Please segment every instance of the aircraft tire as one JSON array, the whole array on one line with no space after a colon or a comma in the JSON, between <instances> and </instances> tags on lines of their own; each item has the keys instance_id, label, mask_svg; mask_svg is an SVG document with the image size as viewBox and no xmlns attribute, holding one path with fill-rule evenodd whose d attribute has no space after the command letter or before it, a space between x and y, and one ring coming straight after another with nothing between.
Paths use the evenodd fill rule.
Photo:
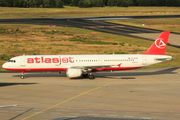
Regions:
<instances>
[{"instance_id":1,"label":"aircraft tire","mask_svg":"<svg viewBox=\"0 0 180 120\"><path fill-rule=\"evenodd\" d=\"M24 76L23 75L19 78L24 79Z\"/></svg>"},{"instance_id":2,"label":"aircraft tire","mask_svg":"<svg viewBox=\"0 0 180 120\"><path fill-rule=\"evenodd\" d=\"M96 78L92 75L89 75L89 79L91 80Z\"/></svg>"}]
</instances>

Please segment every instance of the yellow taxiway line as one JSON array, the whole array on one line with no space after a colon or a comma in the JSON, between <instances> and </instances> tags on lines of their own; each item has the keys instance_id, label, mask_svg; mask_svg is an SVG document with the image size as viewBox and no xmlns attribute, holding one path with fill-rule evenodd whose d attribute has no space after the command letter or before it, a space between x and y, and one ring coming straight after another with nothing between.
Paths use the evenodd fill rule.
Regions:
<instances>
[{"instance_id":1,"label":"yellow taxiway line","mask_svg":"<svg viewBox=\"0 0 180 120\"><path fill-rule=\"evenodd\" d=\"M69 101L81 96L95 90L102 88L103 87L96 87L96 88L89 90L76 96L66 100L62 102L50 107L38 112L27 117L20 120L25 120L34 116L41 113L46 111L50 109L58 106ZM107 86L111 84L112 83L109 83L102 86Z\"/></svg>"}]
</instances>

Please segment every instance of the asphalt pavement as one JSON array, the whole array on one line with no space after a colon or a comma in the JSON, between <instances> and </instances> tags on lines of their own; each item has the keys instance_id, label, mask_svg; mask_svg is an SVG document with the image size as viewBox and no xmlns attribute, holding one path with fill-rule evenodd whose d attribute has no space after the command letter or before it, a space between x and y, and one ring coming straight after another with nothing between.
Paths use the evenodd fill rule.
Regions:
<instances>
[{"instance_id":1,"label":"asphalt pavement","mask_svg":"<svg viewBox=\"0 0 180 120\"><path fill-rule=\"evenodd\" d=\"M113 20L132 19L152 19L165 18L163 19L170 18L180 18L180 15L157 15L155 16L120 16L100 17L75 17L49 18L39 18L19 19L0 19L0 24L30 24L45 25L49 25L49 26L53 25L67 27L74 27L86 29L90 29L90 30L102 32L114 34L126 36L150 40L154 41L162 31L160 30L156 30L148 28L137 27L120 24L110 23L104 21L107 20ZM171 31L169 43L168 44L175 47L180 47L180 34L178 33L172 33Z\"/></svg>"},{"instance_id":2,"label":"asphalt pavement","mask_svg":"<svg viewBox=\"0 0 180 120\"><path fill-rule=\"evenodd\" d=\"M179 120L180 116L179 105L180 107L180 79L180 67L171 67L167 68L141 69L125 71L109 72L100 72L94 73L97 79L91 80L82 77L74 79L70 79L64 75L57 72L39 73L25 73L25 79L20 79L21 73L0 73L0 106L6 106L10 105L11 107L0 108L0 119L3 120L47 120L68 118L72 120L87 120L85 119L104 120L114 119L121 120L140 120L149 119L147 120L164 119ZM13 107L12 105L19 105Z\"/></svg>"}]
</instances>

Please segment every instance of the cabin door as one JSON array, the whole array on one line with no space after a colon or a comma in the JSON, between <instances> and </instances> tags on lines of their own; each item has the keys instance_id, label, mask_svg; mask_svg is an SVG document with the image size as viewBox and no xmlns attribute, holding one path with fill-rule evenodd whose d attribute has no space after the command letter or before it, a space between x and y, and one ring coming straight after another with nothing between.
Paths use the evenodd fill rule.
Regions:
<instances>
[{"instance_id":1,"label":"cabin door","mask_svg":"<svg viewBox=\"0 0 180 120\"><path fill-rule=\"evenodd\" d=\"M147 57L145 56L143 56L142 60L143 58L142 62L142 65L147 65Z\"/></svg>"},{"instance_id":2,"label":"cabin door","mask_svg":"<svg viewBox=\"0 0 180 120\"><path fill-rule=\"evenodd\" d=\"M102 65L102 58L98 58L98 64L101 65Z\"/></svg>"},{"instance_id":3,"label":"cabin door","mask_svg":"<svg viewBox=\"0 0 180 120\"><path fill-rule=\"evenodd\" d=\"M26 66L25 63L25 57L23 57L25 56L21 57L21 65L22 67Z\"/></svg>"}]
</instances>

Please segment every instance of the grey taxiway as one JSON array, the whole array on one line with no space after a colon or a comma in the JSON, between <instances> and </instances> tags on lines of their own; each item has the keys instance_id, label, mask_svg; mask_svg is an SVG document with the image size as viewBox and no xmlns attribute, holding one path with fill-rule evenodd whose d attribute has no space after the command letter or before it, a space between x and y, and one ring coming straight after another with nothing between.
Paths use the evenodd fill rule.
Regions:
<instances>
[{"instance_id":1,"label":"grey taxiway","mask_svg":"<svg viewBox=\"0 0 180 120\"><path fill-rule=\"evenodd\" d=\"M5 105L9 105L18 104L18 106L4 108L0 108L0 112L1 120L18 120L20 119L37 120L41 119L46 120L65 117L91 116L100 117L124 118L128 118L135 119L133 118L150 119L180 119L180 113L179 109L180 105L180 67L173 67L169 68L159 68L130 70L126 71L110 72L103 72L95 73L96 78L95 80L91 80L83 78L70 79L65 76L57 73L58 72L38 73L26 73L26 79L20 79L20 73L16 73L0 72L0 95L1 97L0 102L1 106Z\"/></svg>"}]
</instances>

